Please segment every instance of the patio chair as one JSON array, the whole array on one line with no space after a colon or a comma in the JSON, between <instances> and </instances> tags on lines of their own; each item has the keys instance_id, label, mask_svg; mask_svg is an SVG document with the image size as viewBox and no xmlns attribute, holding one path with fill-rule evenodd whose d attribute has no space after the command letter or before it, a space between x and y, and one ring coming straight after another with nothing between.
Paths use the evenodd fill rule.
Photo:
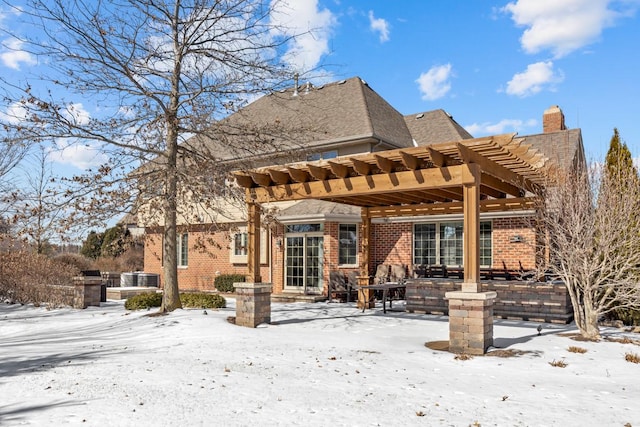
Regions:
<instances>
[{"instance_id":1,"label":"patio chair","mask_svg":"<svg viewBox=\"0 0 640 427\"><path fill-rule=\"evenodd\" d=\"M340 271L330 271L329 275L328 294L328 299L331 303L334 294L337 300L341 295L346 297L347 303L349 300L349 295L350 293L347 287L346 279L344 273Z\"/></svg>"},{"instance_id":2,"label":"patio chair","mask_svg":"<svg viewBox=\"0 0 640 427\"><path fill-rule=\"evenodd\" d=\"M399 284L403 284L406 279L407 273L406 275L407 267L403 264L393 264L390 268L390 273L389 282L396 282ZM399 288L394 291L396 299L404 299L404 288ZM395 296L390 294L389 296L390 300Z\"/></svg>"},{"instance_id":3,"label":"patio chair","mask_svg":"<svg viewBox=\"0 0 640 427\"><path fill-rule=\"evenodd\" d=\"M347 280L347 288L348 292L347 297L347 302L349 302L349 297L355 298L357 301L357 290L359 285L358 280L359 272L353 270L348 272L346 276Z\"/></svg>"},{"instance_id":4,"label":"patio chair","mask_svg":"<svg viewBox=\"0 0 640 427\"><path fill-rule=\"evenodd\" d=\"M428 277L428 268L427 266L423 264L418 264L420 265L414 265L413 268L413 277L416 278L424 278Z\"/></svg>"},{"instance_id":5,"label":"patio chair","mask_svg":"<svg viewBox=\"0 0 640 427\"><path fill-rule=\"evenodd\" d=\"M406 278L406 266L403 264L393 264L390 266L390 270L389 281L394 282L403 282Z\"/></svg>"},{"instance_id":6,"label":"patio chair","mask_svg":"<svg viewBox=\"0 0 640 427\"><path fill-rule=\"evenodd\" d=\"M389 265L385 264L381 264L377 266L376 272L373 280L374 284L383 284L389 281Z\"/></svg>"}]
</instances>

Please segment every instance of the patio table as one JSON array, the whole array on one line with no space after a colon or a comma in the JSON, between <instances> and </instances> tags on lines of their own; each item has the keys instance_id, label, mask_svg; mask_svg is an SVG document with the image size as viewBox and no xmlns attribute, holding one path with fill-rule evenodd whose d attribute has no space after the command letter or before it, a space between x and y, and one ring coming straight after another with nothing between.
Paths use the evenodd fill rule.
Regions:
<instances>
[{"instance_id":1,"label":"patio table","mask_svg":"<svg viewBox=\"0 0 640 427\"><path fill-rule=\"evenodd\" d=\"M406 284L403 282L387 282L382 284L377 284L364 286L360 286L357 288L358 292L365 290L383 290L382 304L383 302L383 313L386 313L386 302L389 298L390 308L392 308L392 299L388 296L393 294L393 292L406 288ZM363 304L362 312L364 312L367 303ZM364 302L364 293L362 299Z\"/></svg>"}]
</instances>

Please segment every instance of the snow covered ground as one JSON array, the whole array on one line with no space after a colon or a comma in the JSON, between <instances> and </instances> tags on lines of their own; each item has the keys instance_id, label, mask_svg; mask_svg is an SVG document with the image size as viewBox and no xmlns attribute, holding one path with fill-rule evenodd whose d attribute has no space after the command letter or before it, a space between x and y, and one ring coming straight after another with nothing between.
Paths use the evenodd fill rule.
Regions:
<instances>
[{"instance_id":1,"label":"snow covered ground","mask_svg":"<svg viewBox=\"0 0 640 427\"><path fill-rule=\"evenodd\" d=\"M576 332L572 325L545 325L540 337L535 323L495 320L494 333L496 347L522 351L522 355L506 358L486 356L459 361L454 354L428 349L424 343L448 340L448 318L375 309L361 313L353 304L327 303L272 304L272 324L254 329L235 326L226 319L235 315L234 300L229 298L226 310L179 310L167 316L148 317L149 312L127 312L121 302L109 301L99 308L50 310L18 305L0 305L0 425L167 426L609 426L640 425L640 365L625 361L625 353L640 353L640 345L615 342L577 342L561 334ZM639 335L612 328L603 330L607 336L640 339ZM585 354L568 352L570 345L587 349ZM565 361L564 368L549 365L554 361Z\"/></svg>"}]
</instances>

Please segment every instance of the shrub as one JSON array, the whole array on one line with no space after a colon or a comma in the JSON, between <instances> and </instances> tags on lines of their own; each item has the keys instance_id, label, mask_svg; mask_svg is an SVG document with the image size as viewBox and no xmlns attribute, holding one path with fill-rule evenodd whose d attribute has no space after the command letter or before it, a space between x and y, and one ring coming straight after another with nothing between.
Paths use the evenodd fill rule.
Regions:
<instances>
[{"instance_id":1,"label":"shrub","mask_svg":"<svg viewBox=\"0 0 640 427\"><path fill-rule=\"evenodd\" d=\"M95 265L92 259L86 257L80 254L64 253L53 257L54 261L71 266L79 271L84 270L91 270L95 269Z\"/></svg>"},{"instance_id":2,"label":"shrub","mask_svg":"<svg viewBox=\"0 0 640 427\"><path fill-rule=\"evenodd\" d=\"M63 306L68 299L67 297L69 286L73 284L73 277L79 275L79 269L70 264L61 262L51 259L44 255L28 251L18 250L0 253L0 298L13 302L20 303L46 304L51 307Z\"/></svg>"},{"instance_id":3,"label":"shrub","mask_svg":"<svg viewBox=\"0 0 640 427\"><path fill-rule=\"evenodd\" d=\"M217 294L201 293L185 293L180 295L181 302L184 307L195 308L222 308L226 307L226 300L222 296Z\"/></svg>"},{"instance_id":4,"label":"shrub","mask_svg":"<svg viewBox=\"0 0 640 427\"><path fill-rule=\"evenodd\" d=\"M160 307L162 302L162 293L155 293L149 292L137 295L136 295L127 299L125 303L125 309L131 310L135 310L146 309L154 307Z\"/></svg>"},{"instance_id":5,"label":"shrub","mask_svg":"<svg viewBox=\"0 0 640 427\"><path fill-rule=\"evenodd\" d=\"M567 350L570 352L574 353L578 353L583 354L587 352L587 349L580 347L574 346L570 346Z\"/></svg>"},{"instance_id":6,"label":"shrub","mask_svg":"<svg viewBox=\"0 0 640 427\"><path fill-rule=\"evenodd\" d=\"M611 317L615 320L620 320L626 326L640 326L640 309L628 308L616 308L613 312Z\"/></svg>"},{"instance_id":7,"label":"shrub","mask_svg":"<svg viewBox=\"0 0 640 427\"><path fill-rule=\"evenodd\" d=\"M224 292L229 293L234 292L233 283L240 282L245 282L245 276L240 274L223 274L216 277L214 281L214 285L216 289L220 292Z\"/></svg>"},{"instance_id":8,"label":"shrub","mask_svg":"<svg viewBox=\"0 0 640 427\"><path fill-rule=\"evenodd\" d=\"M181 293L180 298L182 305L186 308L221 308L226 307L226 300L221 296L217 294L197 293ZM125 308L129 310L134 310L147 309L161 306L162 300L162 294L158 293L148 292L128 298L125 303Z\"/></svg>"},{"instance_id":9,"label":"shrub","mask_svg":"<svg viewBox=\"0 0 640 427\"><path fill-rule=\"evenodd\" d=\"M548 362L551 366L563 368L567 366L568 364L562 360L555 360L555 358L552 362Z\"/></svg>"},{"instance_id":10,"label":"shrub","mask_svg":"<svg viewBox=\"0 0 640 427\"><path fill-rule=\"evenodd\" d=\"M636 364L640 363L640 355L633 353L632 353L629 352L625 354L625 360L632 363L636 363Z\"/></svg>"}]
</instances>

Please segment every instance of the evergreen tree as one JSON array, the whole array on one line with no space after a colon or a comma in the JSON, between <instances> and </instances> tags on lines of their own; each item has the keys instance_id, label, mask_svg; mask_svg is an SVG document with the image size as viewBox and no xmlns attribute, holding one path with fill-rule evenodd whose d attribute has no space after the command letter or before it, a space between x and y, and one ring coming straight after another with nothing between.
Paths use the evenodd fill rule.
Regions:
<instances>
[{"instance_id":1,"label":"evergreen tree","mask_svg":"<svg viewBox=\"0 0 640 427\"><path fill-rule=\"evenodd\" d=\"M610 142L610 146L605 159L606 172L610 178L625 176L625 177L629 176L628 172L632 172L631 176L638 176L637 170L633 163L632 155L625 142L622 142L617 128L614 128L614 133Z\"/></svg>"},{"instance_id":2,"label":"evergreen tree","mask_svg":"<svg viewBox=\"0 0 640 427\"><path fill-rule=\"evenodd\" d=\"M83 243L80 253L85 256L92 259L97 259L101 255L102 245L104 237L104 233L98 233L94 231L91 231L86 239Z\"/></svg>"},{"instance_id":3,"label":"evergreen tree","mask_svg":"<svg viewBox=\"0 0 640 427\"><path fill-rule=\"evenodd\" d=\"M121 255L127 248L129 241L130 234L128 230L126 230L119 226L114 226L105 231L101 247L101 255L107 257L116 257Z\"/></svg>"}]
</instances>

